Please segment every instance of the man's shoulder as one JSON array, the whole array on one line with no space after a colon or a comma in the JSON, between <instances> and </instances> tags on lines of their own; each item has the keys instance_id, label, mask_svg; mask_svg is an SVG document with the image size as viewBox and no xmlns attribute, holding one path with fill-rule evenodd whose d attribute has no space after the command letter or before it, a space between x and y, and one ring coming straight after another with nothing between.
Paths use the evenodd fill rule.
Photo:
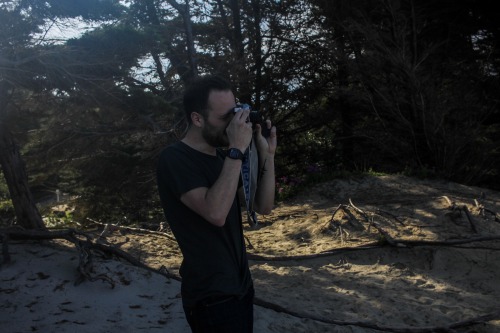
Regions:
<instances>
[{"instance_id":1,"label":"man's shoulder","mask_svg":"<svg viewBox=\"0 0 500 333\"><path fill-rule=\"evenodd\" d=\"M185 144L184 144L180 141L178 141L173 143L163 148L161 152L160 151L160 156L168 155L173 154L177 154L186 150Z\"/></svg>"}]
</instances>

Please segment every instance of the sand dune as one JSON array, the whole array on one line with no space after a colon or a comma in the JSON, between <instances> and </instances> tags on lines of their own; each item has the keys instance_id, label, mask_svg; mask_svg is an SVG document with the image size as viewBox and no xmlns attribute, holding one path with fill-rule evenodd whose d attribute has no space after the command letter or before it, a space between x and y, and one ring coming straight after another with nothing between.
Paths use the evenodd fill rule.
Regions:
<instances>
[{"instance_id":1,"label":"sand dune","mask_svg":"<svg viewBox=\"0 0 500 333\"><path fill-rule=\"evenodd\" d=\"M500 332L500 220L500 193L493 191L446 182L417 180L401 176L375 176L348 180L338 180L318 185L287 202L279 204L271 215L262 217L258 229L245 228L256 291L255 332L430 332L453 326L456 332ZM59 240L42 242L12 241L8 245L12 262L0 265L0 326L3 332L189 332L181 306L179 282L130 264L126 261L94 254L93 277L102 274L111 280L85 281L77 285L78 251L68 242ZM176 275L181 258L175 241L165 235L116 230L106 238L107 244L126 251L154 269L163 266Z\"/></svg>"}]
</instances>

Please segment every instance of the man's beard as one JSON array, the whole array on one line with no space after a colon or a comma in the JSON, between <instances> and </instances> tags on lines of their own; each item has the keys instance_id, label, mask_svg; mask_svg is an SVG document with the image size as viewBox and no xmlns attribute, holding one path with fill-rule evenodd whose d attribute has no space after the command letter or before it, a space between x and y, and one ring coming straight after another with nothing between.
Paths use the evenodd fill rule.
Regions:
<instances>
[{"instance_id":1,"label":"man's beard","mask_svg":"<svg viewBox=\"0 0 500 333\"><path fill-rule=\"evenodd\" d=\"M228 147L229 145L229 141L224 128L224 130L220 130L220 129L213 126L207 122L205 122L205 126L202 130L202 136L204 139L210 146L215 147Z\"/></svg>"}]
</instances>

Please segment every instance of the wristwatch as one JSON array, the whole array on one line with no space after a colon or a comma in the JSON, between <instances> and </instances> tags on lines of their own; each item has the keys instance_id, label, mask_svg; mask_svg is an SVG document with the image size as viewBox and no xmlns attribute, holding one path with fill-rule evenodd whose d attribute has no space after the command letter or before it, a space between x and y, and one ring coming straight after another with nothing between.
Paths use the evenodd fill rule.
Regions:
<instances>
[{"instance_id":1,"label":"wristwatch","mask_svg":"<svg viewBox=\"0 0 500 333\"><path fill-rule=\"evenodd\" d=\"M226 156L232 159L238 159L243 161L244 159L244 155L239 149L235 148L229 148Z\"/></svg>"}]
</instances>

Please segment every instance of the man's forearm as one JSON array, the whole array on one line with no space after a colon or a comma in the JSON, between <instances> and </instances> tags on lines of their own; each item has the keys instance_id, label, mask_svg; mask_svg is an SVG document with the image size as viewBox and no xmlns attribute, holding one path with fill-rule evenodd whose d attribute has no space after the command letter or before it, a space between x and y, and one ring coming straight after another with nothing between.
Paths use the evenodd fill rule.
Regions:
<instances>
[{"instance_id":1,"label":"man's forearm","mask_svg":"<svg viewBox=\"0 0 500 333\"><path fill-rule=\"evenodd\" d=\"M211 223L217 226L223 226L229 211L233 203L238 185L241 166L241 160L226 159L222 170L216 182L209 188L197 188L190 191L181 196L181 200L184 204Z\"/></svg>"},{"instance_id":2,"label":"man's forearm","mask_svg":"<svg viewBox=\"0 0 500 333\"><path fill-rule=\"evenodd\" d=\"M221 220L225 220L234 200L236 194L239 181L239 177L241 168L241 161L226 158L222 171L218 179L207 192L205 199L210 210L219 212L217 219Z\"/></svg>"},{"instance_id":3,"label":"man's forearm","mask_svg":"<svg viewBox=\"0 0 500 333\"><path fill-rule=\"evenodd\" d=\"M267 155L259 160L259 170L258 177L257 190L254 205L255 211L260 214L269 214L272 210L274 205L275 189L275 176L274 155Z\"/></svg>"}]
</instances>

